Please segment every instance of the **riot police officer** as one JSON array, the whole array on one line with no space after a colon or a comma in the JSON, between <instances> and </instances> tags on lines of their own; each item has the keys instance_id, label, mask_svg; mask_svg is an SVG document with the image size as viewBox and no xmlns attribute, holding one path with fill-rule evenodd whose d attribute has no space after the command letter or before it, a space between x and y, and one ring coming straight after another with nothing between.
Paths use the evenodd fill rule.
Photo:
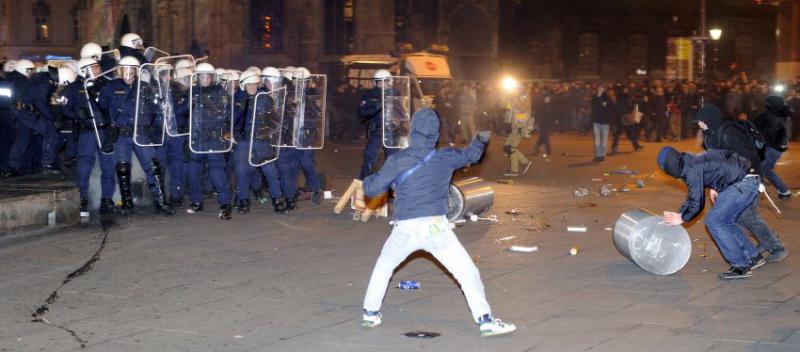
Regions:
<instances>
[{"instance_id":1,"label":"riot police officer","mask_svg":"<svg viewBox=\"0 0 800 352\"><path fill-rule=\"evenodd\" d=\"M325 133L317 129L317 123L321 122L316 119L322 114L318 105L305 98L314 95L320 95L319 91L322 87L314 86L310 80L311 75L308 69L304 67L300 67L295 70L294 78L302 82L303 96L305 100L302 105L304 118L303 127L299 132L303 136L301 141L303 145L297 151L299 162L298 164L299 168L293 172L295 184L300 170L303 172L306 182L305 187L307 192L311 192L311 197L312 203L319 205L321 201L321 185L317 174L315 162L315 150L311 149L313 142L311 141L317 139L316 133Z\"/></svg>"},{"instance_id":2,"label":"riot police officer","mask_svg":"<svg viewBox=\"0 0 800 352\"><path fill-rule=\"evenodd\" d=\"M58 69L49 66L46 72L32 73L35 68L34 64L28 60L19 60L15 66L16 71L28 78L20 89L14 89L19 92L14 94L14 115L16 122L16 137L10 152L9 167L11 176L18 175L23 162L24 154L29 147L34 133L38 133L42 139L42 155L41 164L43 173L47 175L56 175L60 174L55 165L57 142L57 133L54 125L55 115L51 102L51 97L55 90L55 84L58 77Z\"/></svg>"},{"instance_id":3,"label":"riot police officer","mask_svg":"<svg viewBox=\"0 0 800 352\"><path fill-rule=\"evenodd\" d=\"M363 154L364 159L359 176L362 180L371 174L373 168L377 162L382 145L382 130L383 126L382 117L382 96L381 92L382 86L381 80L392 76L389 71L381 69L377 71L374 76L375 86L364 93L359 108L359 114L362 119L368 123L368 139ZM383 148L385 160L397 151L390 148Z\"/></svg>"},{"instance_id":4,"label":"riot police officer","mask_svg":"<svg viewBox=\"0 0 800 352\"><path fill-rule=\"evenodd\" d=\"M149 61L143 54L144 47L144 43L142 37L135 33L127 33L121 37L119 50L121 57L130 56L136 58L141 64L150 62Z\"/></svg>"},{"instance_id":5,"label":"riot police officer","mask_svg":"<svg viewBox=\"0 0 800 352\"><path fill-rule=\"evenodd\" d=\"M274 158L273 133L280 133L280 120L282 111L276 109L276 95L261 94L257 107L256 94L266 91L260 88L262 83L261 72L256 70L242 72L240 83L240 90L236 93L234 109L235 119L235 128L234 133L237 143L235 154L235 164L238 198L238 212L244 214L250 211L249 191L253 177L260 177L262 173L267 179L269 192L275 212L286 213L286 202L281 189L279 173L275 162L269 162L259 167L252 166L251 162L255 164ZM272 90L273 85L267 85L267 91ZM256 130L252 131L255 123Z\"/></svg>"},{"instance_id":6,"label":"riot police officer","mask_svg":"<svg viewBox=\"0 0 800 352\"><path fill-rule=\"evenodd\" d=\"M23 77L13 69L17 62L14 60L10 60L4 63L2 72L0 72L0 176L4 174L8 171L8 161L10 150L14 140L14 122L12 116L12 100L14 89L15 80Z\"/></svg>"},{"instance_id":7,"label":"riot police officer","mask_svg":"<svg viewBox=\"0 0 800 352\"><path fill-rule=\"evenodd\" d=\"M297 207L298 188L297 183L297 175L300 165L300 157L298 151L293 146L294 118L296 114L297 104L297 96L293 79L295 68L291 66L282 69L281 87L286 87L286 96L284 117L281 129L281 140L283 145L288 146L281 149L276 165L280 174L280 182L282 191L285 196L287 211L295 210Z\"/></svg>"},{"instance_id":8,"label":"riot police officer","mask_svg":"<svg viewBox=\"0 0 800 352\"><path fill-rule=\"evenodd\" d=\"M160 164L155 155L154 148L135 145L133 138L135 119L134 115L137 108L137 91L136 84L139 62L135 57L127 56L120 59L118 67L120 77L109 82L101 91L99 98L99 105L103 112L109 115L112 126L110 132L112 141L116 140L113 147L117 175L122 201L122 211L128 211L134 208L131 184L131 163L132 153L136 153L139 162L147 177L148 186L152 196L156 213L167 215L174 215L174 210L165 202L162 190L163 178ZM159 119L159 108L152 102L148 102L140 106L143 119L150 129L154 131L160 128L151 123ZM146 85L145 81L140 84Z\"/></svg>"},{"instance_id":9,"label":"riot police officer","mask_svg":"<svg viewBox=\"0 0 800 352\"><path fill-rule=\"evenodd\" d=\"M164 83L169 86L171 101L174 115L171 119L165 119L166 127L166 135L164 145L157 148L157 155L162 165L166 165L169 173L169 193L170 205L175 208L183 207L183 194L185 190L186 169L189 158L188 140L189 126L189 89L194 68L194 63L188 59L181 59L175 63L174 72L174 78ZM169 73L165 69L162 74ZM170 77L160 77L165 80Z\"/></svg>"},{"instance_id":10,"label":"riot police officer","mask_svg":"<svg viewBox=\"0 0 800 352\"><path fill-rule=\"evenodd\" d=\"M203 210L203 196L201 184L201 177L204 163L208 165L208 174L218 194L218 201L220 205L219 218L226 220L232 219L232 208L230 202L230 191L226 169L225 152L220 152L229 148L231 137L220 132L229 130L230 125L230 96L220 84L215 83L216 79L215 69L211 64L203 63L196 67L197 84L192 87L190 117L190 147L192 151L188 168L189 191L192 203L187 212L192 213ZM195 145L204 151L195 149Z\"/></svg>"},{"instance_id":11,"label":"riot police officer","mask_svg":"<svg viewBox=\"0 0 800 352\"><path fill-rule=\"evenodd\" d=\"M79 77L67 86L63 96L65 101L62 110L63 115L73 121L73 133L77 135L78 144L77 167L77 183L80 193L81 213L88 211L89 182L96 158L99 159L101 174L101 189L100 212L104 214L114 212L116 208L112 199L115 189L115 165L112 145L107 143L107 132L110 122L97 104L97 100L103 87L108 81L104 79L94 79L101 74L99 62L92 58L85 58L78 61ZM105 142L105 150L101 151L101 146Z\"/></svg>"}]
</instances>

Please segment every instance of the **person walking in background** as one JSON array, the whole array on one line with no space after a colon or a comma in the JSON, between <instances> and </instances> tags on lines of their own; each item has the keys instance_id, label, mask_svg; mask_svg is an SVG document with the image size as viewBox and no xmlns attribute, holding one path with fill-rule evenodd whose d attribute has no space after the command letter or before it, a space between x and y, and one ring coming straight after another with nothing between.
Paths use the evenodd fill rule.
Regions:
<instances>
[{"instance_id":1,"label":"person walking in background","mask_svg":"<svg viewBox=\"0 0 800 352\"><path fill-rule=\"evenodd\" d=\"M599 162L605 159L608 143L609 127L612 105L606 91L605 87L601 85L597 89L596 94L593 96L591 104L592 110L592 119L594 135L594 161Z\"/></svg>"}]
</instances>

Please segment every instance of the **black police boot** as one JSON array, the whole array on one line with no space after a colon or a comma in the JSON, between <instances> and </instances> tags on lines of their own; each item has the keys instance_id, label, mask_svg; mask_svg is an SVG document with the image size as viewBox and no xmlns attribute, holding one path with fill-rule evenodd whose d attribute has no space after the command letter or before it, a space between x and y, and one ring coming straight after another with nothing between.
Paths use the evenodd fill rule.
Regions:
<instances>
[{"instance_id":1,"label":"black police boot","mask_svg":"<svg viewBox=\"0 0 800 352\"><path fill-rule=\"evenodd\" d=\"M311 199L312 203L316 205L321 205L322 193L321 191L314 191L313 193L312 191Z\"/></svg>"},{"instance_id":2,"label":"black police boot","mask_svg":"<svg viewBox=\"0 0 800 352\"><path fill-rule=\"evenodd\" d=\"M245 214L249 213L250 209L250 204L251 204L249 199L241 199L240 201L239 199L237 206L237 210L239 214Z\"/></svg>"},{"instance_id":3,"label":"black police boot","mask_svg":"<svg viewBox=\"0 0 800 352\"><path fill-rule=\"evenodd\" d=\"M58 176L62 175L61 171L55 167L51 165L43 165L40 171L40 174L46 176Z\"/></svg>"},{"instance_id":4,"label":"black police boot","mask_svg":"<svg viewBox=\"0 0 800 352\"><path fill-rule=\"evenodd\" d=\"M187 213L189 213L191 214L203 211L203 204L201 203L191 203L189 209L187 209Z\"/></svg>"},{"instance_id":5,"label":"black police boot","mask_svg":"<svg viewBox=\"0 0 800 352\"><path fill-rule=\"evenodd\" d=\"M116 207L113 200L109 198L102 198L100 202L100 213L103 214L111 214L116 212Z\"/></svg>"},{"instance_id":6,"label":"black police boot","mask_svg":"<svg viewBox=\"0 0 800 352\"><path fill-rule=\"evenodd\" d=\"M286 209L287 211L296 210L297 208L297 202L296 198L290 197L291 198L286 198L285 202L286 204Z\"/></svg>"},{"instance_id":7,"label":"black police boot","mask_svg":"<svg viewBox=\"0 0 800 352\"><path fill-rule=\"evenodd\" d=\"M125 162L121 162L116 165L117 176L121 199L121 210L124 214L133 210L134 206L131 185L131 167L130 163Z\"/></svg>"},{"instance_id":8,"label":"black police boot","mask_svg":"<svg viewBox=\"0 0 800 352\"><path fill-rule=\"evenodd\" d=\"M160 162L156 159L152 159L152 166L153 176L155 184L150 187L152 194L155 212L158 214L169 215L173 215L175 212L171 206L165 202L163 175L161 171Z\"/></svg>"},{"instance_id":9,"label":"black police boot","mask_svg":"<svg viewBox=\"0 0 800 352\"><path fill-rule=\"evenodd\" d=\"M224 204L220 206L219 217L220 218L226 220L230 220L232 217L232 208L230 204Z\"/></svg>"},{"instance_id":10,"label":"black police boot","mask_svg":"<svg viewBox=\"0 0 800 352\"><path fill-rule=\"evenodd\" d=\"M274 209L275 213L281 213L285 214L287 211L286 203L284 197L279 197L281 198L273 198L272 202Z\"/></svg>"},{"instance_id":11,"label":"black police boot","mask_svg":"<svg viewBox=\"0 0 800 352\"><path fill-rule=\"evenodd\" d=\"M88 206L88 200L84 198L83 197L80 201L80 217L83 218L87 218L90 216Z\"/></svg>"},{"instance_id":12,"label":"black police boot","mask_svg":"<svg viewBox=\"0 0 800 352\"><path fill-rule=\"evenodd\" d=\"M183 206L183 197L175 196L171 196L170 199L170 205L174 208L182 208Z\"/></svg>"}]
</instances>

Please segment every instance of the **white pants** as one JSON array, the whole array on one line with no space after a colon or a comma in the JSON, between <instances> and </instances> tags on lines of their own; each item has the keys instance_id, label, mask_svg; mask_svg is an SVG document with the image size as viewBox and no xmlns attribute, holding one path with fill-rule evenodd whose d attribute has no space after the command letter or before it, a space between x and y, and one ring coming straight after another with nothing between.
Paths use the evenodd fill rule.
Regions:
<instances>
[{"instance_id":1,"label":"white pants","mask_svg":"<svg viewBox=\"0 0 800 352\"><path fill-rule=\"evenodd\" d=\"M364 309L371 311L379 311L394 269L412 253L420 249L431 253L455 278L461 286L472 314L476 323L480 317L486 314L491 314L478 269L451 229L445 216L435 216L398 221L384 245L371 276L364 302Z\"/></svg>"}]
</instances>

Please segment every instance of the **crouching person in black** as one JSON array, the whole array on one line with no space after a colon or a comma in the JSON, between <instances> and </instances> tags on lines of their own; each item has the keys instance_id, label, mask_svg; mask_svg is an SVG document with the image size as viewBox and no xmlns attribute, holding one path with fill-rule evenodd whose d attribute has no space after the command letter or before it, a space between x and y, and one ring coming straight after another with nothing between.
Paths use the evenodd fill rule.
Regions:
<instances>
[{"instance_id":1,"label":"crouching person in black","mask_svg":"<svg viewBox=\"0 0 800 352\"><path fill-rule=\"evenodd\" d=\"M699 154L681 153L671 147L664 147L658 155L657 161L660 168L673 177L681 179L689 188L688 197L678 212L664 212L666 223L679 225L696 217L704 207L705 187L710 188L710 199L715 204L706 217L705 222L722 255L732 267L720 276L722 280L738 279L752 276L752 268L764 265L766 261L760 256L756 248L736 222L739 217L757 198L760 181L759 176L752 171L749 161L730 151L714 149Z\"/></svg>"}]
</instances>

